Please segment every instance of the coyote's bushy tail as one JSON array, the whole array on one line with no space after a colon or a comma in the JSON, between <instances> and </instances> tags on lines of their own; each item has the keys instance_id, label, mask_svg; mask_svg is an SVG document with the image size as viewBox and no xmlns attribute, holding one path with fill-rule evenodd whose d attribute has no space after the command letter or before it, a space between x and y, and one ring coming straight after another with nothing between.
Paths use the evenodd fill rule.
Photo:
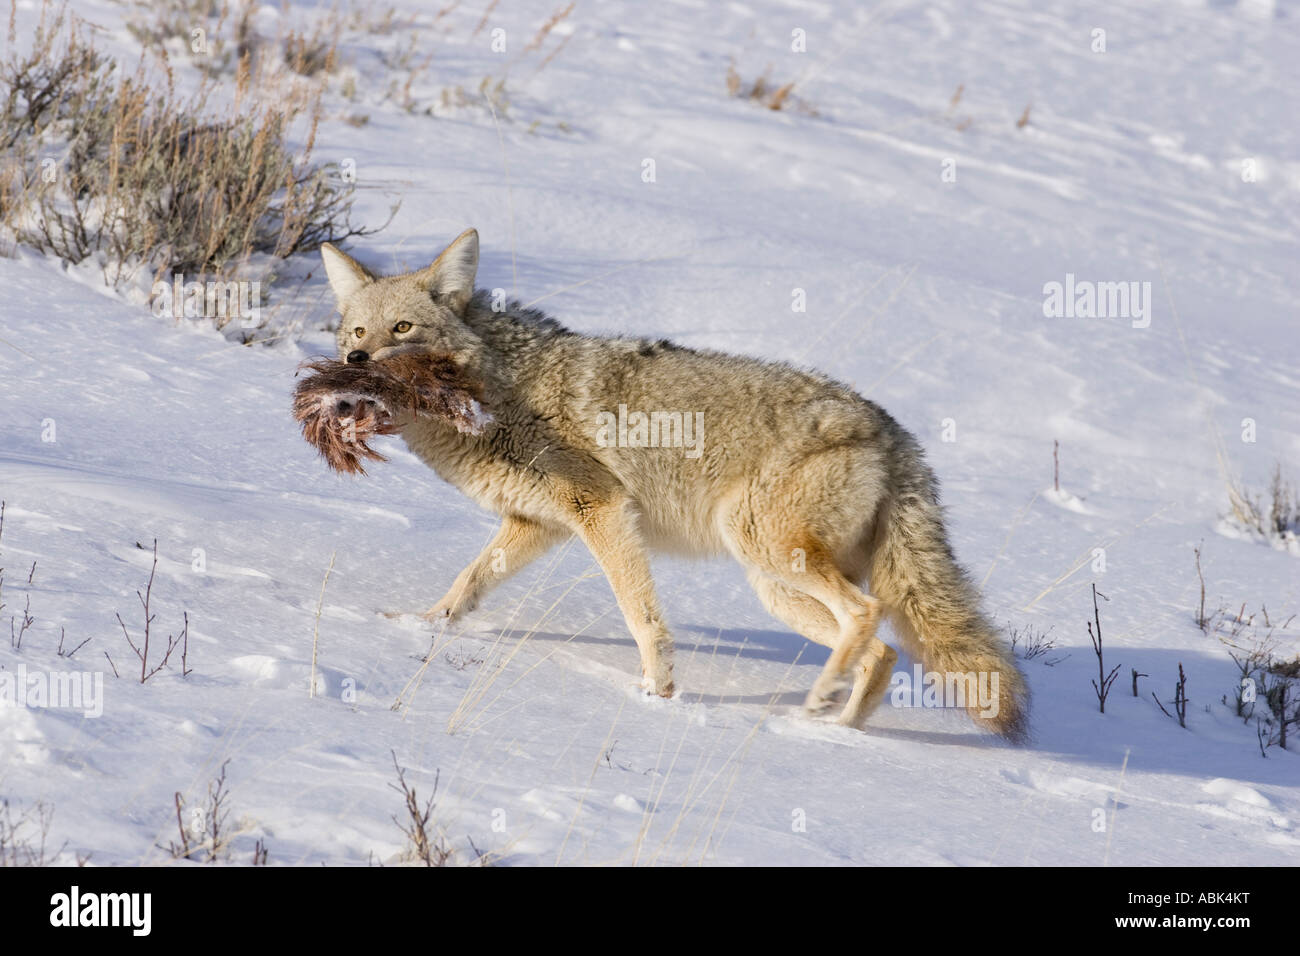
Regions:
<instances>
[{"instance_id":1,"label":"coyote's bushy tail","mask_svg":"<svg viewBox=\"0 0 1300 956\"><path fill-rule=\"evenodd\" d=\"M895 476L875 530L870 572L870 591L886 605L906 653L921 662L927 673L984 675L991 690L993 674L997 674L997 707L982 708L976 700L968 700L967 709L976 722L1019 744L1028 741L1029 689L1011 650L979 608L979 594L955 560L943 524L934 476L922 460L920 448L905 439L901 459L894 459Z\"/></svg>"}]
</instances>

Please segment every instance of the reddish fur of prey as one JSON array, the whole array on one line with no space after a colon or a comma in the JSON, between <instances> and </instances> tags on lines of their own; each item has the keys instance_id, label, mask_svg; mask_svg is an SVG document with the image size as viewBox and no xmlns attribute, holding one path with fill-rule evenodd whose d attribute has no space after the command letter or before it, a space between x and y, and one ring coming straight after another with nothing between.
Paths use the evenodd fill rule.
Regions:
<instances>
[{"instance_id":1,"label":"reddish fur of prey","mask_svg":"<svg viewBox=\"0 0 1300 956\"><path fill-rule=\"evenodd\" d=\"M481 408L482 390L449 355L406 353L379 360L351 364L326 359L303 362L299 369L313 372L295 387L293 411L307 441L315 446L329 465L341 473L366 474L360 459L388 460L366 444L373 436L398 432L393 415L404 412L417 416L443 419L465 434L479 434L488 418Z\"/></svg>"}]
</instances>

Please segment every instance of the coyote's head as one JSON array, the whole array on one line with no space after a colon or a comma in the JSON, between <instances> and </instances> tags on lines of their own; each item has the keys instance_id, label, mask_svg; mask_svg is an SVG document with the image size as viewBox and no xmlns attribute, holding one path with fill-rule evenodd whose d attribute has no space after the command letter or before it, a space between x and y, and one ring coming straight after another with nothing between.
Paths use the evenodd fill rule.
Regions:
<instances>
[{"instance_id":1,"label":"coyote's head","mask_svg":"<svg viewBox=\"0 0 1300 956\"><path fill-rule=\"evenodd\" d=\"M473 293L478 260L478 233L469 228L447 247L429 266L415 272L389 277L376 276L352 258L328 243L321 245L323 262L342 317L337 337L339 358L353 364L381 358L407 351L426 349L443 354L460 355L473 351L479 340L462 321Z\"/></svg>"}]
</instances>

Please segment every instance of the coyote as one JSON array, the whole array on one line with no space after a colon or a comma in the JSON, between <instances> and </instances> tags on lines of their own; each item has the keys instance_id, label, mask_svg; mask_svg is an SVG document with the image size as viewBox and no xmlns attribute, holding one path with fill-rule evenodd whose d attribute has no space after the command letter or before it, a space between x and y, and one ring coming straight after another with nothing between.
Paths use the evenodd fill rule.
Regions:
<instances>
[{"instance_id":1,"label":"coyote","mask_svg":"<svg viewBox=\"0 0 1300 956\"><path fill-rule=\"evenodd\" d=\"M425 617L455 620L474 609L489 589L573 534L583 540L607 578L640 653L643 689L668 698L674 694L673 643L656 596L647 551L694 555L729 554L741 563L761 601L777 619L832 651L805 702L807 713L826 716L839 707L838 723L860 728L885 695L898 653L875 635L882 618L890 620L904 650L933 673L992 677L994 706L967 706L976 722L1016 742L1027 738L1028 689L1009 648L980 609L978 594L956 562L942 523L936 481L917 440L877 405L825 376L789 366L652 340L577 334L535 310L475 288L480 240L470 228L421 271L382 278L330 244L322 245L322 259L342 317L338 333L339 359L360 364L411 352L450 357L476 382L491 420L478 434L398 410L393 425L411 450L448 482L501 518L501 528Z\"/></svg>"}]
</instances>

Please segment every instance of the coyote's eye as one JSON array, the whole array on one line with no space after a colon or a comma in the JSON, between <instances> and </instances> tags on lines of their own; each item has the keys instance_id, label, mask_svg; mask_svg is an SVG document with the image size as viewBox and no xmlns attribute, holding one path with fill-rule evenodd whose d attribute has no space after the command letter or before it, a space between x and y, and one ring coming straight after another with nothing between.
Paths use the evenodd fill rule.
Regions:
<instances>
[{"instance_id":1,"label":"coyote's eye","mask_svg":"<svg viewBox=\"0 0 1300 956\"><path fill-rule=\"evenodd\" d=\"M404 333L410 331L412 324L408 321L399 321L394 327L393 331L397 333Z\"/></svg>"},{"instance_id":2,"label":"coyote's eye","mask_svg":"<svg viewBox=\"0 0 1300 956\"><path fill-rule=\"evenodd\" d=\"M366 333L366 329L363 327L357 327L353 330L356 338L362 338Z\"/></svg>"}]
</instances>

